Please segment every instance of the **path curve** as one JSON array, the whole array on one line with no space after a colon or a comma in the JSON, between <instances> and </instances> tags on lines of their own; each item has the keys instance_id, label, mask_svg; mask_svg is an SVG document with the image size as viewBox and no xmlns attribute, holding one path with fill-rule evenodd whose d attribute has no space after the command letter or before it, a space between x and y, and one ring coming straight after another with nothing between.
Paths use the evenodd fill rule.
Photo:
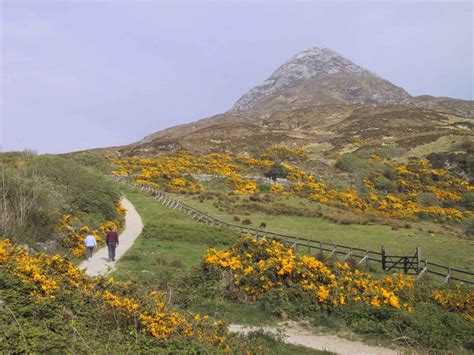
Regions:
<instances>
[{"instance_id":1,"label":"path curve","mask_svg":"<svg viewBox=\"0 0 474 355\"><path fill-rule=\"evenodd\" d=\"M122 198L121 202L127 210L125 217L125 227L119 237L119 244L116 250L116 260L118 261L134 243L134 242L141 233L143 228L143 223L141 218L134 206L129 200ZM114 270L115 268L115 262L108 262L108 251L106 246L94 251L91 262L84 260L79 266L79 268L84 270L90 276L104 275Z\"/></svg>"},{"instance_id":2,"label":"path curve","mask_svg":"<svg viewBox=\"0 0 474 355\"><path fill-rule=\"evenodd\" d=\"M329 351L337 354L346 355L362 354L367 355L396 355L400 353L393 349L376 346L367 345L359 341L348 340L334 335L324 334L314 334L295 322L288 322L277 327L269 326L251 326L232 324L229 326L229 330L236 333L247 334L253 331L262 330L265 332L282 336L282 341L290 344L303 346L322 351Z\"/></svg>"}]
</instances>

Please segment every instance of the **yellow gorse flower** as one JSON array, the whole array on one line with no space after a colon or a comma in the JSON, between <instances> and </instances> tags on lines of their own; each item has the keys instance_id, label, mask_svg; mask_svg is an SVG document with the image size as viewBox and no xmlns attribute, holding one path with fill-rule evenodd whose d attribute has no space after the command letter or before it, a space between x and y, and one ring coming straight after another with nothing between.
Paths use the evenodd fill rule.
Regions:
<instances>
[{"instance_id":1,"label":"yellow gorse flower","mask_svg":"<svg viewBox=\"0 0 474 355\"><path fill-rule=\"evenodd\" d=\"M66 259L58 255L51 256L41 253L29 254L27 250L16 246L7 240L2 240L0 244L0 269L16 279L30 291L30 296L37 302L48 301L55 298L59 292L68 292L79 293L86 297L93 297L95 302L101 302L119 311L122 316L131 321L138 320L142 331L164 342L174 336L192 337L202 342L225 348L225 342L227 335L227 329L222 323L214 322L206 316L194 315L184 315L170 308L165 300L168 294L153 291L148 293L143 297L128 291L129 283L117 281L111 278L107 279L100 277L91 278ZM124 297L124 293L131 294Z\"/></svg>"},{"instance_id":2,"label":"yellow gorse flower","mask_svg":"<svg viewBox=\"0 0 474 355\"><path fill-rule=\"evenodd\" d=\"M84 225L80 228L81 221L79 216L63 215L62 218L55 228L55 232L62 237L62 244L70 254L76 257L80 257L86 255L86 248L84 245L84 239L87 234L91 233L99 244L102 244L107 232L112 228L119 229L122 225L123 218L126 212L126 208L120 203L116 207L117 214L122 218L114 221L108 221L93 231L90 227Z\"/></svg>"},{"instance_id":3,"label":"yellow gorse flower","mask_svg":"<svg viewBox=\"0 0 474 355\"><path fill-rule=\"evenodd\" d=\"M258 184L254 179L244 177L243 172L257 171L261 174L272 166L275 160L284 160L282 165L288 172L287 178L294 185L286 187L276 184L269 189L271 193L287 196L291 194L324 204L354 210L355 212L368 211L389 217L416 218L421 214L428 215L435 219L459 221L474 215L471 211L448 207L419 205L416 197L421 193L431 193L440 201L460 201L465 192L474 191L474 186L442 169L431 169L425 160L413 160L406 164L395 164L385 161L386 166L393 168L395 175L393 180L398 192L397 195L389 194L376 188L377 179L383 174L378 170L362 181L370 193L362 194L351 188L344 191L337 190L294 164L307 158L306 152L301 148L278 146L262 150L258 158L251 158L244 156L233 157L229 155L216 153L200 156L195 156L183 150L162 158L145 158L135 157L123 159L112 159L113 163L119 167L113 174L120 175L134 175L136 183L164 189L171 192L190 192L194 193L204 191L204 187L191 176L195 174L208 174L223 178L224 182L231 190L231 194L247 195L259 192ZM373 153L370 158L371 163L381 164L381 158Z\"/></svg>"},{"instance_id":4,"label":"yellow gorse flower","mask_svg":"<svg viewBox=\"0 0 474 355\"><path fill-rule=\"evenodd\" d=\"M333 270L320 261L312 257L296 253L284 244L274 240L263 239L258 241L249 236L242 239L227 250L220 251L215 249L209 249L207 253L203 258L203 266L210 271L214 269L229 272L233 280L234 287L240 292L253 300L257 300L270 290L286 287L296 287L308 293L315 301L327 306L339 306L347 303L364 302L375 307L384 306L395 308L403 308L400 304L400 295L406 291L413 289L413 279L399 274L394 277L387 277L382 280L374 280L370 275L356 270L352 272L347 264L336 264Z\"/></svg>"}]
</instances>

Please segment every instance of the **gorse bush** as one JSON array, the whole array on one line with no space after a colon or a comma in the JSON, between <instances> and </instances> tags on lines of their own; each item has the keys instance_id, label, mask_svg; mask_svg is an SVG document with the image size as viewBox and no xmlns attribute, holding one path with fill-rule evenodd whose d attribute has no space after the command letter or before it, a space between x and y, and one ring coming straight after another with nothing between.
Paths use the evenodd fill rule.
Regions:
<instances>
[{"instance_id":1,"label":"gorse bush","mask_svg":"<svg viewBox=\"0 0 474 355\"><path fill-rule=\"evenodd\" d=\"M209 174L219 178L231 195L254 195L264 191L273 196L296 196L323 204L365 213L375 213L383 217L389 217L410 219L425 218L443 222L452 221L459 222L472 216L473 212L462 204L464 194L474 191L474 187L467 181L443 169L432 169L427 161L413 160L406 164L398 164L388 161L382 161L381 157L367 151L342 155L336 166L345 171L350 172L355 181L354 186L338 187L332 182L324 182L309 172L298 166L285 162L274 161L267 158L250 158L242 156L233 157L225 154L210 154L196 157L185 151L179 151L172 155L154 158L145 158L135 157L111 160L120 168L112 172L117 175L133 176L136 183L160 187L171 192L199 192L204 190L204 186L193 179L191 174ZM288 187L277 184L271 185L269 191L267 186L257 184L257 180L244 174L249 173L266 174L274 178L281 173L281 169L285 170ZM417 203L418 194L433 193L441 203L424 206Z\"/></svg>"},{"instance_id":2,"label":"gorse bush","mask_svg":"<svg viewBox=\"0 0 474 355\"><path fill-rule=\"evenodd\" d=\"M223 322L214 320L207 316L180 313L167 304L168 294L161 292L140 290L133 282L118 282L111 278L98 277L90 278L66 259L58 255L50 256L40 253L33 254L4 240L0 244L0 293L2 311L0 315L0 326L2 333L0 352L14 353L87 352L92 348L99 353L139 351L171 352L180 350L187 353L250 352L249 345L244 342L234 341ZM110 336L114 336L113 345L110 341Z\"/></svg>"},{"instance_id":3,"label":"gorse bush","mask_svg":"<svg viewBox=\"0 0 474 355\"><path fill-rule=\"evenodd\" d=\"M350 270L348 264L337 264L332 270L325 264L314 258L296 253L285 245L277 241L264 239L258 241L250 237L245 237L225 251L210 249L203 259L203 267L211 271L218 270L229 272L232 279L231 287L236 290L236 296L240 299L257 300L271 290L282 291L295 290L304 295L316 305L323 308L330 308L347 303L356 302L362 302L370 304L375 307L388 306L399 309L404 308L410 311L410 305L401 303L400 297L413 288L413 280L399 275L394 278L388 277L383 280L374 280L367 274Z\"/></svg>"}]
</instances>

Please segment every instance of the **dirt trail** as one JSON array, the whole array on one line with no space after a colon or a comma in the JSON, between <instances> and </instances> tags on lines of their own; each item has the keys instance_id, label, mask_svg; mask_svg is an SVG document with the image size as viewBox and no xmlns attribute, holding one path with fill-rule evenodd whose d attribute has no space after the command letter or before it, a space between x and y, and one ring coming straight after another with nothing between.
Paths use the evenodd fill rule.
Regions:
<instances>
[{"instance_id":1,"label":"dirt trail","mask_svg":"<svg viewBox=\"0 0 474 355\"><path fill-rule=\"evenodd\" d=\"M116 253L116 260L119 260L133 244L136 239L140 234L143 228L143 223L140 216L131 202L124 198L121 201L127 210L125 218L125 227L119 237L120 244L117 246ZM107 247L104 247L95 251L90 262L86 260L79 265L79 268L84 269L89 276L95 276L99 274L105 275L115 269L115 262L108 262L108 252Z\"/></svg>"},{"instance_id":2,"label":"dirt trail","mask_svg":"<svg viewBox=\"0 0 474 355\"><path fill-rule=\"evenodd\" d=\"M318 350L325 351L329 351L337 354L346 355L354 355L358 354L371 355L396 355L400 353L395 350L387 348L367 345L358 341L353 341L341 338L334 335L323 334L317 335L312 333L295 322L288 322L277 327L267 326L248 326L233 324L229 325L229 330L233 332L246 334L253 331L260 330L276 335L281 335L284 342L295 345L299 345Z\"/></svg>"}]
</instances>

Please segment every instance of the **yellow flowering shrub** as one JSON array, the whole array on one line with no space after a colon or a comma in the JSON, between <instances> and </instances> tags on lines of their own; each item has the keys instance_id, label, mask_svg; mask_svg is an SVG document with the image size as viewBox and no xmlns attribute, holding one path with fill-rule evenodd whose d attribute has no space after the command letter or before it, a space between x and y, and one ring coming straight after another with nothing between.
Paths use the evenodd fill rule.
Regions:
<instances>
[{"instance_id":1,"label":"yellow flowering shrub","mask_svg":"<svg viewBox=\"0 0 474 355\"><path fill-rule=\"evenodd\" d=\"M388 194L383 197L380 197L373 193L376 189L375 184L375 179L380 176L380 172L375 172L368 178L364 179L363 183L372 191L369 206L369 208L381 213L394 217L411 217L423 214L428 215L436 219L442 219L458 221L473 216L472 211L464 211L451 207L443 207L435 205L431 206L422 206L417 201L417 196L421 193L431 193L440 201L451 201L456 202L461 200L464 193L474 190L474 186L470 185L468 181L462 179L454 176L444 169L431 169L428 162L424 160L412 160L406 164L393 165L387 162L385 164L394 168L396 174L395 179L396 188L399 192L398 197Z\"/></svg>"},{"instance_id":2,"label":"yellow flowering shrub","mask_svg":"<svg viewBox=\"0 0 474 355\"><path fill-rule=\"evenodd\" d=\"M276 146L267 148L262 151L260 155L260 159L268 159L273 160L277 159L282 160L305 160L307 157L307 152L303 148L297 147L292 148L285 146Z\"/></svg>"},{"instance_id":3,"label":"yellow flowering shrub","mask_svg":"<svg viewBox=\"0 0 474 355\"><path fill-rule=\"evenodd\" d=\"M225 343L228 331L222 322L214 322L207 316L181 314L169 306L166 301L167 293L151 291L141 296L132 289L129 282L117 282L112 278L106 279L100 276L91 278L66 259L58 255L51 256L41 253L29 254L27 250L16 246L7 240L2 240L0 244L0 269L16 279L28 292L26 296L31 297L34 302L50 301L57 298L57 294L66 292L79 293L97 303L102 303L119 311L121 317L133 324L137 321L139 329L160 341L166 341L177 335L195 339L201 342L215 345L225 350L229 350Z\"/></svg>"},{"instance_id":4,"label":"yellow flowering shrub","mask_svg":"<svg viewBox=\"0 0 474 355\"><path fill-rule=\"evenodd\" d=\"M454 289L448 290L439 290L433 291L432 296L435 301L442 307L450 311L463 314L466 319L470 320L474 320L474 290L465 288L461 288L458 284Z\"/></svg>"},{"instance_id":5,"label":"yellow flowering shrub","mask_svg":"<svg viewBox=\"0 0 474 355\"><path fill-rule=\"evenodd\" d=\"M266 159L262 159L243 157L237 157L236 162L241 164L246 167L256 169L260 169L267 170L272 166L274 162L272 160Z\"/></svg>"},{"instance_id":6,"label":"yellow flowering shrub","mask_svg":"<svg viewBox=\"0 0 474 355\"><path fill-rule=\"evenodd\" d=\"M283 193L285 191L285 187L283 185L277 184L273 184L270 189L270 192L275 193Z\"/></svg>"},{"instance_id":7,"label":"yellow flowering shrub","mask_svg":"<svg viewBox=\"0 0 474 355\"><path fill-rule=\"evenodd\" d=\"M67 251L67 252L76 257L80 257L85 255L87 251L84 242L86 235L90 233L94 236L98 244L102 245L107 232L113 228L118 229L122 227L126 209L120 202L116 209L119 219L114 221L108 221L92 231L89 227L82 224L80 217L68 215L63 215L55 230L56 233L61 236L61 242L63 246Z\"/></svg>"},{"instance_id":8,"label":"yellow flowering shrub","mask_svg":"<svg viewBox=\"0 0 474 355\"><path fill-rule=\"evenodd\" d=\"M225 179L225 184L233 187L232 193L237 194L252 194L258 191L257 183L253 180L248 179L244 179L239 173L234 173Z\"/></svg>"},{"instance_id":9,"label":"yellow flowering shrub","mask_svg":"<svg viewBox=\"0 0 474 355\"><path fill-rule=\"evenodd\" d=\"M275 163L274 159L287 161L281 164L288 172L287 178L294 186L287 188L276 186L272 187L270 192L286 196L291 194L324 204L353 210L357 212L369 211L388 217L414 219L420 216L427 216L433 219L457 221L474 216L473 212L456 208L435 205L429 206L420 204L417 199L419 193L431 193L441 202L451 201L456 202L461 200L464 193L474 190L474 188L469 182L456 177L442 169L431 169L425 160L413 160L406 164L395 165L387 161L382 162L378 155L372 154L369 160L374 164L384 164L394 170L394 184L398 193L390 193L377 189L377 179L382 176L382 171L377 171L362 181L370 193L360 193L352 188L342 191L338 190L299 167L289 163L288 161L305 160L306 154L303 149L278 146L263 150L259 158L252 158L244 156L233 157L229 155L214 153L197 157L185 151L179 151L174 154L160 158L146 158L134 157L123 159L111 159L117 167L116 175L133 175L136 183L164 189L173 192L204 192L204 187L193 179L191 174L208 174L224 178L224 183L231 188L232 194L253 194L259 191L256 180L245 177L245 172L256 172L262 175Z\"/></svg>"},{"instance_id":10,"label":"yellow flowering shrub","mask_svg":"<svg viewBox=\"0 0 474 355\"><path fill-rule=\"evenodd\" d=\"M408 304L401 304L400 295L413 288L413 280L400 274L380 280L375 280L368 274L356 270L352 272L347 264L336 264L333 270L322 262L310 256L300 255L279 241L264 239L258 241L250 237L245 237L225 251L209 249L203 260L203 267L210 271L217 270L228 272L232 279L233 285L240 299L256 301L271 290L282 291L289 288L294 288L300 290L309 296L315 302L328 307L332 307L351 302L363 302L376 307L409 308Z\"/></svg>"}]
</instances>

